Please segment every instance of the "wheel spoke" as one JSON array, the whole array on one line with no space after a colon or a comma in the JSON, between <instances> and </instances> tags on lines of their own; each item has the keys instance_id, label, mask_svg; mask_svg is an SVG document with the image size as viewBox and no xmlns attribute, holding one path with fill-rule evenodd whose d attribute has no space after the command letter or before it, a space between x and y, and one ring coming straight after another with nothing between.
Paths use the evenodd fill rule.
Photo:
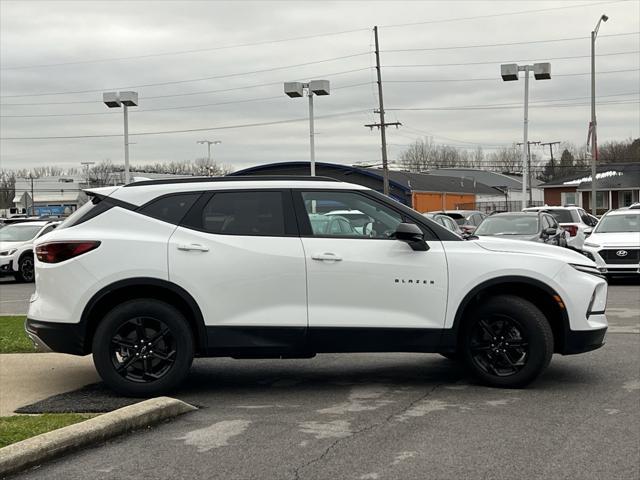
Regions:
<instances>
[{"instance_id":1,"label":"wheel spoke","mask_svg":"<svg viewBox=\"0 0 640 480\"><path fill-rule=\"evenodd\" d=\"M120 374L123 370L126 371L133 363L139 359L140 358L133 355L131 355L125 359L125 361L118 366L117 370Z\"/></svg>"},{"instance_id":2,"label":"wheel spoke","mask_svg":"<svg viewBox=\"0 0 640 480\"><path fill-rule=\"evenodd\" d=\"M175 356L176 352L175 350L172 351L168 353L156 352L151 353L151 356L157 358L166 362L173 363L175 359L173 357Z\"/></svg>"},{"instance_id":3,"label":"wheel spoke","mask_svg":"<svg viewBox=\"0 0 640 480\"><path fill-rule=\"evenodd\" d=\"M121 347L127 348L129 349L133 349L135 348L135 344L127 340L123 339L120 337L113 337L111 341L113 343Z\"/></svg>"},{"instance_id":4,"label":"wheel spoke","mask_svg":"<svg viewBox=\"0 0 640 480\"><path fill-rule=\"evenodd\" d=\"M482 351L486 351L491 350L492 346L488 343L483 343L485 344L479 344L471 345L470 347L472 351L476 351L477 352Z\"/></svg>"},{"instance_id":5,"label":"wheel spoke","mask_svg":"<svg viewBox=\"0 0 640 480\"><path fill-rule=\"evenodd\" d=\"M149 343L151 343L151 347L155 346L156 343L167 335L170 331L168 328L163 328L162 330L148 340Z\"/></svg>"},{"instance_id":6,"label":"wheel spoke","mask_svg":"<svg viewBox=\"0 0 640 480\"><path fill-rule=\"evenodd\" d=\"M146 340L146 336L144 327L142 323L142 319L141 318L137 318L133 320L136 329L136 333L139 341L142 341Z\"/></svg>"}]
</instances>

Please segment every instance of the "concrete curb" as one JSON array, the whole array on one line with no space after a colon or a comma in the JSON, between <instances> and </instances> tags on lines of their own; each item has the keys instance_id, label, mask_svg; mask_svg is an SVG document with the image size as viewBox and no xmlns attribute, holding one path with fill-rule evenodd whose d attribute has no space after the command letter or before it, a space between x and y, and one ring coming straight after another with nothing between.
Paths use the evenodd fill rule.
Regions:
<instances>
[{"instance_id":1,"label":"concrete curb","mask_svg":"<svg viewBox=\"0 0 640 480\"><path fill-rule=\"evenodd\" d=\"M66 453L89 445L94 443L101 442L125 432L154 424L166 419L174 417L198 409L193 406L179 400L168 397L159 397L147 400L106 413L94 418L33 437L10 445L0 449L0 477L17 472L26 468L60 456Z\"/></svg>"}]
</instances>

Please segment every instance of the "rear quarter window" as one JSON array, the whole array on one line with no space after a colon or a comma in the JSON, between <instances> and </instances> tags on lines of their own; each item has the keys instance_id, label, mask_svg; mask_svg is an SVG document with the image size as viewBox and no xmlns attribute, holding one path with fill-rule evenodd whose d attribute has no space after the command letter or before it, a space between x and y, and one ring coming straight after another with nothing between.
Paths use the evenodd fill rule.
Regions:
<instances>
[{"instance_id":1,"label":"rear quarter window","mask_svg":"<svg viewBox=\"0 0 640 480\"><path fill-rule=\"evenodd\" d=\"M138 211L140 213L165 222L177 225L182 221L186 214L200 196L200 192L193 193L173 194L161 197L150 202L141 207Z\"/></svg>"}]
</instances>

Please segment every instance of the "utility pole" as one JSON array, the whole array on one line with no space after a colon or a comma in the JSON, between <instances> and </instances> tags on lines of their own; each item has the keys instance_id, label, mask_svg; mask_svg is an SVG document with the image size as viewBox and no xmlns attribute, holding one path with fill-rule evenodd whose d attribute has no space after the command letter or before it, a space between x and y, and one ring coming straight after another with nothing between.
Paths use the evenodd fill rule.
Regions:
<instances>
[{"instance_id":1,"label":"utility pole","mask_svg":"<svg viewBox=\"0 0 640 480\"><path fill-rule=\"evenodd\" d=\"M590 205L592 213L595 217L597 211L596 206L596 164L598 159L597 142L597 129L595 95L595 48L596 38L602 21L606 22L609 17L603 14L599 19L594 29L591 33L591 121L589 127L589 135L591 143L591 200Z\"/></svg>"},{"instance_id":2,"label":"utility pole","mask_svg":"<svg viewBox=\"0 0 640 480\"><path fill-rule=\"evenodd\" d=\"M527 157L526 160L526 170L527 174L526 176L527 182L529 186L529 205L532 201L531 176L531 156L530 147L533 143L533 145L539 145L542 143L539 141L527 141L526 144ZM519 146L524 146L524 143L520 142L516 144ZM523 190L523 205L525 201L524 199L525 193Z\"/></svg>"},{"instance_id":3,"label":"utility pole","mask_svg":"<svg viewBox=\"0 0 640 480\"><path fill-rule=\"evenodd\" d=\"M386 132L386 127L393 124L397 128L402 124L399 122L386 123L384 114L383 91L382 84L380 58L380 54L378 34L378 27L374 25L375 48L376 66L378 90L379 102L379 108L373 112L379 113L380 119L380 123L368 124L364 126L371 129L376 126L380 131L381 135L382 164L383 170L383 192L385 195L389 195L389 177L387 153Z\"/></svg>"},{"instance_id":4,"label":"utility pole","mask_svg":"<svg viewBox=\"0 0 640 480\"><path fill-rule=\"evenodd\" d=\"M555 142L551 142L541 143L542 146L546 146L548 145L550 149L550 153L551 159L550 159L552 175L555 177L555 163L553 153L553 145L559 144L562 142L557 141Z\"/></svg>"}]
</instances>

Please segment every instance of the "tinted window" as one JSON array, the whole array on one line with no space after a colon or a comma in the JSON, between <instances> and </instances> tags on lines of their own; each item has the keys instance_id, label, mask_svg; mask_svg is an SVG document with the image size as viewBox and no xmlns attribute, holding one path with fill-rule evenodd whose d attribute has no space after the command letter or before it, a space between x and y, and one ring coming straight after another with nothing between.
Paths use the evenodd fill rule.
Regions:
<instances>
[{"instance_id":1,"label":"tinted window","mask_svg":"<svg viewBox=\"0 0 640 480\"><path fill-rule=\"evenodd\" d=\"M283 194L277 191L259 192L223 192L214 194L201 211L196 213L190 221L191 225L187 225L215 234L240 235L279 236L285 236L285 224L283 202Z\"/></svg>"},{"instance_id":2,"label":"tinted window","mask_svg":"<svg viewBox=\"0 0 640 480\"><path fill-rule=\"evenodd\" d=\"M144 206L139 211L143 214L173 224L179 224L187 212L199 197L201 193L190 193L186 194L178 194L166 196L152 201Z\"/></svg>"},{"instance_id":3,"label":"tinted window","mask_svg":"<svg viewBox=\"0 0 640 480\"><path fill-rule=\"evenodd\" d=\"M544 210L553 216L559 223L575 223L578 219L574 219L570 210L563 210L557 209L559 210Z\"/></svg>"},{"instance_id":4,"label":"tinted window","mask_svg":"<svg viewBox=\"0 0 640 480\"><path fill-rule=\"evenodd\" d=\"M356 193L332 191L334 192L302 192L304 204L314 235L361 237L366 238L391 238L395 232L398 224L403 221L402 215L371 198ZM359 217L355 222L348 216L344 217L332 215L326 215L319 212L327 211L328 207L332 210L349 211L358 211ZM334 223L328 224L330 218L334 218Z\"/></svg>"},{"instance_id":5,"label":"tinted window","mask_svg":"<svg viewBox=\"0 0 640 480\"><path fill-rule=\"evenodd\" d=\"M51 226L47 226L43 231L37 236L40 237L52 231L55 227L54 225L49 225Z\"/></svg>"}]
</instances>

